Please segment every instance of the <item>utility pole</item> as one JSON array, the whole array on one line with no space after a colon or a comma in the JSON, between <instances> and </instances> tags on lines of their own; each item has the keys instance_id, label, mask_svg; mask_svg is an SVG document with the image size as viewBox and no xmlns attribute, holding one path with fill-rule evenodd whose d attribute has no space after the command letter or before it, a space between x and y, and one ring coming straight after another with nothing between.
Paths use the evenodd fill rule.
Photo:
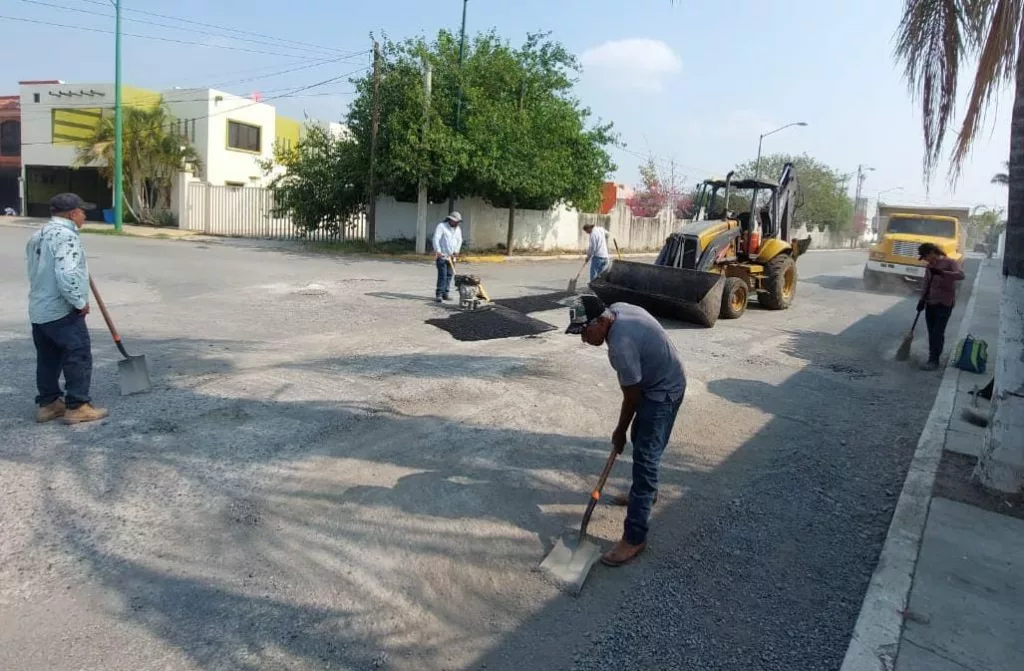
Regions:
<instances>
[{"instance_id":1,"label":"utility pole","mask_svg":"<svg viewBox=\"0 0 1024 671\"><path fill-rule=\"evenodd\" d=\"M511 197L509 205L509 216L507 228L507 233L506 248L505 252L507 256L511 256L513 252L514 236L514 224L516 205L516 198L514 194ZM518 100L518 112L521 118L525 107L524 106L527 83L525 78L521 84Z\"/></svg>"},{"instance_id":2,"label":"utility pole","mask_svg":"<svg viewBox=\"0 0 1024 671\"><path fill-rule=\"evenodd\" d=\"M380 117L380 98L379 94L380 80L380 44L374 40L373 53L373 82L372 105L371 138L369 169L367 232L368 241L371 249L375 246L376 238L376 202L377 198L376 179L376 159Z\"/></svg>"},{"instance_id":3,"label":"utility pole","mask_svg":"<svg viewBox=\"0 0 1024 671\"><path fill-rule=\"evenodd\" d=\"M416 253L425 255L425 249L427 230L427 223L426 219L428 202L426 177L422 174L419 181L417 212ZM424 115L422 129L421 141L425 148L429 126L429 112L431 104L432 88L432 66L426 53L423 54Z\"/></svg>"},{"instance_id":4,"label":"utility pole","mask_svg":"<svg viewBox=\"0 0 1024 671\"><path fill-rule=\"evenodd\" d=\"M466 22L467 8L468 0L463 0L462 18L461 25L458 68L459 83L458 83L455 107L455 129L456 133L461 132L461 116L463 100L463 92L461 76L465 52ZM449 214L455 210L455 200L454 183L450 190L448 205Z\"/></svg>"},{"instance_id":5,"label":"utility pole","mask_svg":"<svg viewBox=\"0 0 1024 671\"><path fill-rule=\"evenodd\" d=\"M856 231L856 225L862 212L862 203L861 201L863 189L863 184L867 177L866 172L875 170L874 168L861 164L858 165L853 218L851 229L851 242L853 239L853 235Z\"/></svg>"},{"instance_id":6,"label":"utility pole","mask_svg":"<svg viewBox=\"0 0 1024 671\"><path fill-rule=\"evenodd\" d=\"M114 0L115 16L115 81L114 124L115 128L114 185L114 223L115 231L121 232L123 228L123 129L121 47L121 0Z\"/></svg>"}]
</instances>

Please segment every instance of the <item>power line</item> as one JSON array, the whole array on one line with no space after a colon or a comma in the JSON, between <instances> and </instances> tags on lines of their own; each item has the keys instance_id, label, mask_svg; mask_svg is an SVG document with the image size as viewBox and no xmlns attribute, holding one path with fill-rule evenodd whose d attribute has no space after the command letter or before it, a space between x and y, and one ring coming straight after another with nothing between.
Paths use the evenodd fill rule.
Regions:
<instances>
[{"instance_id":1,"label":"power line","mask_svg":"<svg viewBox=\"0 0 1024 671\"><path fill-rule=\"evenodd\" d=\"M122 20L180 31L187 30L194 33L210 35L240 41L264 45L266 40L257 40L250 38L232 36L221 31L212 31L195 28L188 28L142 19L126 18ZM114 14L72 7L41 0L18 0L25 3L79 13L113 19ZM314 52L318 54L323 54L324 48L312 48L304 47L286 47L292 49Z\"/></svg>"},{"instance_id":2,"label":"power line","mask_svg":"<svg viewBox=\"0 0 1024 671\"><path fill-rule=\"evenodd\" d=\"M341 52L341 50L288 39L234 28L181 18L170 15L130 8L124 8L125 11L188 24L208 27L244 35L248 35L278 42L313 48L323 51L330 51ZM110 4L101 0L79 0L87 3L106 7Z\"/></svg>"},{"instance_id":3,"label":"power line","mask_svg":"<svg viewBox=\"0 0 1024 671\"><path fill-rule=\"evenodd\" d=\"M217 45L157 36L126 33L122 32L122 36L153 40L165 42L210 48L231 50L243 52L292 58L308 58L308 56L296 54L290 54L222 45ZM35 19L0 15L0 19L3 19L70 29L76 31L84 31L108 34L115 34L114 30L76 26Z\"/></svg>"}]
</instances>

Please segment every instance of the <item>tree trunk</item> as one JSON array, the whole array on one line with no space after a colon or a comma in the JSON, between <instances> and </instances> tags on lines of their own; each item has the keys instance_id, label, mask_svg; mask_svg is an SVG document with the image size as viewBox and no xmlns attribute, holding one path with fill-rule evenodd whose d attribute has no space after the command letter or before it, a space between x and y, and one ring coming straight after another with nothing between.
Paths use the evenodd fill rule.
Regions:
<instances>
[{"instance_id":1,"label":"tree trunk","mask_svg":"<svg viewBox=\"0 0 1024 671\"><path fill-rule=\"evenodd\" d=\"M1011 121L1011 130L1006 235L1003 265L1003 289L1000 307L998 346L994 371L993 414L974 476L985 486L1004 492L1020 492L1024 487L1024 372L1024 49L1020 49L1016 66L1016 89Z\"/></svg>"},{"instance_id":2,"label":"tree trunk","mask_svg":"<svg viewBox=\"0 0 1024 671\"><path fill-rule=\"evenodd\" d=\"M510 203L509 212L509 218L507 228L506 253L507 256L511 256L513 251L514 225L516 202L514 198Z\"/></svg>"}]
</instances>

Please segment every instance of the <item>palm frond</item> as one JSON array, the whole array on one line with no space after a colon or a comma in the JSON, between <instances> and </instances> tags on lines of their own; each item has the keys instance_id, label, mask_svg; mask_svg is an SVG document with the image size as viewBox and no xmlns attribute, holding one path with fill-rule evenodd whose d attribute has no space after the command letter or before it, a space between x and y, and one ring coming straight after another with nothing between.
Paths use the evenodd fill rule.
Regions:
<instances>
[{"instance_id":1,"label":"palm frond","mask_svg":"<svg viewBox=\"0 0 1024 671\"><path fill-rule=\"evenodd\" d=\"M975 76L963 122L955 144L951 159L951 179L959 176L964 161L978 132L985 113L1002 86L1014 81L1021 34L1021 24L1024 17L1024 0L974 0L976 16L971 17L983 25L984 35Z\"/></svg>"},{"instance_id":2,"label":"palm frond","mask_svg":"<svg viewBox=\"0 0 1024 671\"><path fill-rule=\"evenodd\" d=\"M955 109L958 79L962 60L977 36L976 11L968 11L970 5L989 2L991 0L906 0L903 17L897 31L896 59L904 63L904 74L912 95L920 100L925 144L924 169L926 179L931 176L941 155L944 138Z\"/></svg>"}]
</instances>

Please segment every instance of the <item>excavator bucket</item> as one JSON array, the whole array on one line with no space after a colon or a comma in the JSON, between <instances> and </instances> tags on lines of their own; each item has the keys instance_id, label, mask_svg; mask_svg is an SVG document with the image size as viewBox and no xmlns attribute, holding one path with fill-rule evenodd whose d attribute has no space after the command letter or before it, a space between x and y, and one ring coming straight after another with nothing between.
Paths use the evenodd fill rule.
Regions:
<instances>
[{"instance_id":1,"label":"excavator bucket","mask_svg":"<svg viewBox=\"0 0 1024 671\"><path fill-rule=\"evenodd\" d=\"M795 251L794 258L799 257L806 253L812 241L810 237L802 239L794 239L791 243Z\"/></svg>"},{"instance_id":2,"label":"excavator bucket","mask_svg":"<svg viewBox=\"0 0 1024 671\"><path fill-rule=\"evenodd\" d=\"M709 327L714 325L720 313L725 279L720 274L626 261L616 261L611 268L595 278L589 285L592 291L607 304L624 302L643 307L654 315Z\"/></svg>"}]
</instances>

